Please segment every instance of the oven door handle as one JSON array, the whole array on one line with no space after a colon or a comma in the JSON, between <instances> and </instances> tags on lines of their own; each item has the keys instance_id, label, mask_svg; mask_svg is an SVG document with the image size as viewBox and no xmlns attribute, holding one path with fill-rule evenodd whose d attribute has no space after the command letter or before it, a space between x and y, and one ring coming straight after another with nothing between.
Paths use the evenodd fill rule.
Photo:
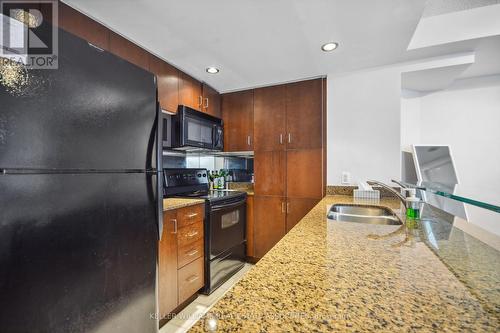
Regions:
<instances>
[{"instance_id":1,"label":"oven door handle","mask_svg":"<svg viewBox=\"0 0 500 333\"><path fill-rule=\"evenodd\" d=\"M228 205L222 204L218 204L211 207L211 212L213 212L223 210L230 209L234 208L243 204L245 204L246 200L245 198L244 200L240 200L234 203L232 203Z\"/></svg>"}]
</instances>

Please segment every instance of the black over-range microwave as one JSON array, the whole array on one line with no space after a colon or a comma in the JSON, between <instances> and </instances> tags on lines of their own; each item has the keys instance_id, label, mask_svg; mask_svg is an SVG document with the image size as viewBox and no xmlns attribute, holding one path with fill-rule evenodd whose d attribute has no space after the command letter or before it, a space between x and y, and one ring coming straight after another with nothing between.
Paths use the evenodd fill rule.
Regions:
<instances>
[{"instance_id":1,"label":"black over-range microwave","mask_svg":"<svg viewBox=\"0 0 500 333\"><path fill-rule=\"evenodd\" d=\"M163 149L190 150L208 150L223 151L223 120L185 106L179 105L177 114L172 115L163 113Z\"/></svg>"}]
</instances>

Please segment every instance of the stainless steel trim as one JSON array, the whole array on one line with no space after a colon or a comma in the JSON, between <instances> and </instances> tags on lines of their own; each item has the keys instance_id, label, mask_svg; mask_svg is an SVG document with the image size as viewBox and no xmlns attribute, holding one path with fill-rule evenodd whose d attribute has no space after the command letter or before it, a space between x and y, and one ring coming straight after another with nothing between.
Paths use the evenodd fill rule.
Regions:
<instances>
[{"instance_id":1,"label":"stainless steel trim","mask_svg":"<svg viewBox=\"0 0 500 333\"><path fill-rule=\"evenodd\" d=\"M292 138L291 137L291 133L288 133L288 143L291 143Z\"/></svg>"},{"instance_id":2,"label":"stainless steel trim","mask_svg":"<svg viewBox=\"0 0 500 333\"><path fill-rule=\"evenodd\" d=\"M400 193L389 186L381 182L373 180L369 180L365 182L369 184L370 185L376 185L380 186L389 191L398 197L406 208L407 208L406 198Z\"/></svg>"},{"instance_id":3,"label":"stainless steel trim","mask_svg":"<svg viewBox=\"0 0 500 333\"><path fill-rule=\"evenodd\" d=\"M280 144L283 144L283 135L284 134L280 133L279 140Z\"/></svg>"},{"instance_id":4,"label":"stainless steel trim","mask_svg":"<svg viewBox=\"0 0 500 333\"><path fill-rule=\"evenodd\" d=\"M199 276L195 275L192 276L185 280L189 283L192 283L199 279Z\"/></svg>"},{"instance_id":5,"label":"stainless steel trim","mask_svg":"<svg viewBox=\"0 0 500 333\"><path fill-rule=\"evenodd\" d=\"M173 234L177 234L178 230L178 226L177 219L171 219L171 222L175 223L174 224L174 230Z\"/></svg>"}]
</instances>

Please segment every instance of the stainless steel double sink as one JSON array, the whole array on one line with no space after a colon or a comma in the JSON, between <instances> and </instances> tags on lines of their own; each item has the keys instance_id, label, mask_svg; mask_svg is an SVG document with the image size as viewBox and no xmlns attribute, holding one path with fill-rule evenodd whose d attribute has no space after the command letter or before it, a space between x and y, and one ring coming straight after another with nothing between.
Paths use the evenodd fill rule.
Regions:
<instances>
[{"instance_id":1,"label":"stainless steel double sink","mask_svg":"<svg viewBox=\"0 0 500 333\"><path fill-rule=\"evenodd\" d=\"M372 224L385 225L401 225L402 223L400 219L389 209L384 207L367 205L334 204L330 209L327 215L329 219L340 221Z\"/></svg>"}]
</instances>

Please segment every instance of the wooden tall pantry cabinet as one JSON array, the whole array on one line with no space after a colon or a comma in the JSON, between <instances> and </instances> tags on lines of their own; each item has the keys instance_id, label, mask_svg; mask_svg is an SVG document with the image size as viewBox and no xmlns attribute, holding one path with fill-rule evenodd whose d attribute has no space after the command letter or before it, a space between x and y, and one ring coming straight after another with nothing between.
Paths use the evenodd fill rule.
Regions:
<instances>
[{"instance_id":1,"label":"wooden tall pantry cabinet","mask_svg":"<svg viewBox=\"0 0 500 333\"><path fill-rule=\"evenodd\" d=\"M250 135L253 139L251 143L254 153L255 192L254 205L253 247L248 255L252 257L260 258L280 240L325 194L326 174L326 78L316 79L256 89L223 95L223 106L222 110L226 128L233 136L242 135L239 139L231 138L233 142L243 142L235 147L229 146L228 151L239 151ZM238 126L231 133L231 120L235 116ZM242 124L242 119L253 124ZM251 128L254 133L248 133ZM243 132L241 128L248 129Z\"/></svg>"}]
</instances>

